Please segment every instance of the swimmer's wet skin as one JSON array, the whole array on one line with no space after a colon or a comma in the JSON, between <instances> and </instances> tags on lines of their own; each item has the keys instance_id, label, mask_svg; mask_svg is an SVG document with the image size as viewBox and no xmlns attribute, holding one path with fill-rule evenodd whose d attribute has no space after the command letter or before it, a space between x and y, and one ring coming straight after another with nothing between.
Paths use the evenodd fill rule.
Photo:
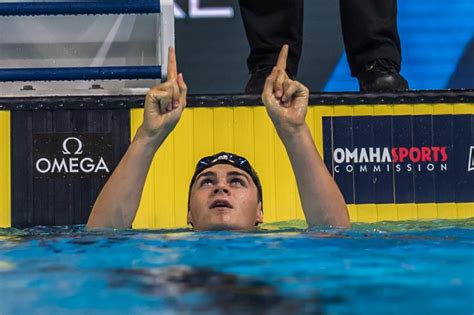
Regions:
<instances>
[{"instance_id":1,"label":"swimmer's wet skin","mask_svg":"<svg viewBox=\"0 0 474 315\"><path fill-rule=\"evenodd\" d=\"M309 92L304 85L289 78L285 72L289 46L284 45L281 51L276 65L266 81L262 96L262 100L279 136L285 147L295 175L302 206L308 226L350 227L348 211L340 190L327 170L316 148L305 119L307 113ZM186 105L187 88L182 74L178 74L174 49L170 47L167 74L168 81L150 89L146 97L144 108L144 119L126 153L100 193L95 203L87 224L88 228L130 228L137 212L146 177L156 152L177 124ZM189 193L187 221L197 230L212 230L219 229L248 230L263 222L262 189L257 175L246 159L231 153L221 153L200 160L191 182Z\"/></svg>"}]
</instances>

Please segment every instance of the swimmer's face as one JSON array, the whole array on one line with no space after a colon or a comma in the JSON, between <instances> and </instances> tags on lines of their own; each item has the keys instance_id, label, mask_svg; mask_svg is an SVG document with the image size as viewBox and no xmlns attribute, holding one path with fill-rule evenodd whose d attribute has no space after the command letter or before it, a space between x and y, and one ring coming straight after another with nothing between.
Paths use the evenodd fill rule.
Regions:
<instances>
[{"instance_id":1,"label":"swimmer's face","mask_svg":"<svg viewBox=\"0 0 474 315\"><path fill-rule=\"evenodd\" d=\"M258 191L256 185L248 174L240 169L227 164L217 164L202 171L197 177L191 189L190 198L190 207L187 220L191 224L198 230L232 229L237 230L246 230L255 228L256 224L262 222L263 218L262 206L257 197Z\"/></svg>"}]
</instances>

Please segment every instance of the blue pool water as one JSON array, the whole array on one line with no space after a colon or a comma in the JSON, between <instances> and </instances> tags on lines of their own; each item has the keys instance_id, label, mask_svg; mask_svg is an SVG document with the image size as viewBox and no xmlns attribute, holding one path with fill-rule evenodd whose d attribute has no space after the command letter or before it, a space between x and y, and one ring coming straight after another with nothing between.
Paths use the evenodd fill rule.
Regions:
<instances>
[{"instance_id":1,"label":"blue pool water","mask_svg":"<svg viewBox=\"0 0 474 315\"><path fill-rule=\"evenodd\" d=\"M353 229L345 231L304 231L302 222L289 222L265 226L262 230L253 232L194 232L187 230L132 231L84 231L83 226L27 229L0 229L0 314L286 314L474 314L474 219L457 221L405 222L399 223L355 224Z\"/></svg>"}]
</instances>

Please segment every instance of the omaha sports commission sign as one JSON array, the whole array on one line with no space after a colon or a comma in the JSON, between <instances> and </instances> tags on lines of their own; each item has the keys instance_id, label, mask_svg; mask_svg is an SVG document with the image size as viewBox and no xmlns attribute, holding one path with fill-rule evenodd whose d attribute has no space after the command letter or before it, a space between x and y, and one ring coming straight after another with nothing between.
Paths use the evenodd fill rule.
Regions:
<instances>
[{"instance_id":1,"label":"omaha sports commission sign","mask_svg":"<svg viewBox=\"0 0 474 315\"><path fill-rule=\"evenodd\" d=\"M407 115L405 116L367 116L323 117L323 137L325 162L342 191L347 202L353 204L380 203L411 203L470 202L474 201L474 115L423 115L415 116Z\"/></svg>"}]
</instances>

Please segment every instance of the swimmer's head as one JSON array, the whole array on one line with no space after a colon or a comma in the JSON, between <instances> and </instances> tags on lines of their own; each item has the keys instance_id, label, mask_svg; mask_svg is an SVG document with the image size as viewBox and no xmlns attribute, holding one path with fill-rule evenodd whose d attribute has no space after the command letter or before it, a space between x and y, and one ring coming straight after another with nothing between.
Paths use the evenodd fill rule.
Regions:
<instances>
[{"instance_id":1,"label":"swimmer's head","mask_svg":"<svg viewBox=\"0 0 474 315\"><path fill-rule=\"evenodd\" d=\"M223 152L203 158L198 162L190 184L188 199L188 223L198 230L221 229L235 229L244 230L251 229L263 221L262 201L262 189L260 181L256 173L248 161L244 158L230 153Z\"/></svg>"}]
</instances>

